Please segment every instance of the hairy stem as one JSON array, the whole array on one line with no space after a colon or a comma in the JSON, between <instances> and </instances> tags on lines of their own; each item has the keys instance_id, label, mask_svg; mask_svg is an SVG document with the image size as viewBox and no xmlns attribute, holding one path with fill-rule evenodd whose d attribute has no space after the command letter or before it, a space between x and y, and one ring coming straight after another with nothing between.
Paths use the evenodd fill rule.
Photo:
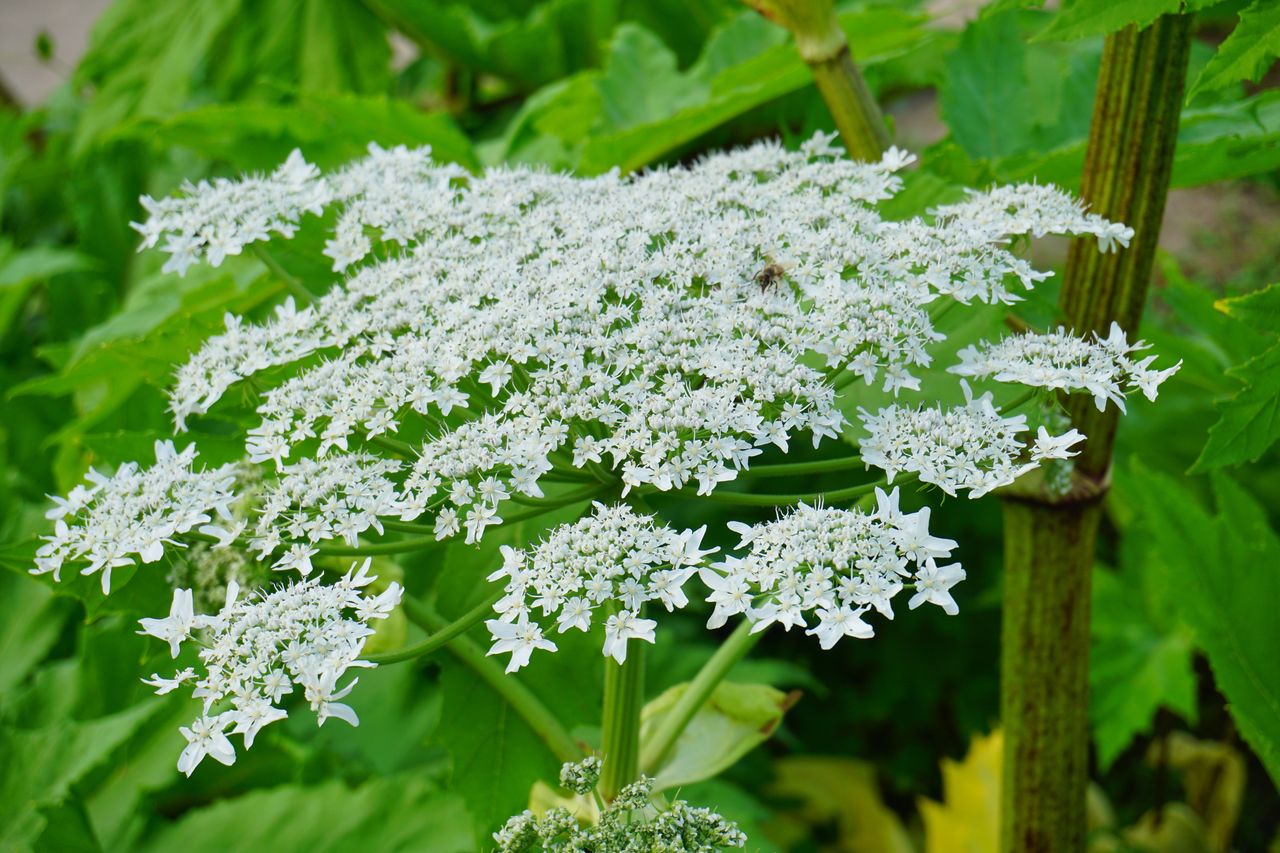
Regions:
<instances>
[{"instance_id":1,"label":"hairy stem","mask_svg":"<svg viewBox=\"0 0 1280 853\"><path fill-rule=\"evenodd\" d=\"M1005 743L1001 837L1002 851L1083 851L1088 754L1087 718L1090 586L1101 500L1107 489L1117 417L1114 407L1101 414L1082 394L1067 401L1074 424L1089 438L1076 463L1076 482L1067 496L1053 496L1039 486L1013 490L1005 502L1005 566L1001 703ZM1107 328L1113 320L1129 331L1136 330L1144 304L1169 181L1187 65L1191 17L1163 16L1142 31L1130 27L1106 38L1082 185L1083 199L1095 213L1135 228L1130 247L1115 254L1099 255L1095 240L1076 240L1071 249L1059 303L1065 318L1078 334Z\"/></svg>"},{"instance_id":2,"label":"hairy stem","mask_svg":"<svg viewBox=\"0 0 1280 853\"><path fill-rule=\"evenodd\" d=\"M743 0L761 14L792 32L798 53L810 68L817 86L832 115L843 142L852 157L859 160L878 160L890 144L890 135L882 113L852 57L850 46L837 18L832 0Z\"/></svg>"},{"instance_id":3,"label":"hairy stem","mask_svg":"<svg viewBox=\"0 0 1280 853\"><path fill-rule=\"evenodd\" d=\"M447 642L446 647L455 657L495 691L527 724L561 763L582 760L583 751L544 703L515 677L504 672L496 662L486 656L484 652L475 642L460 634ZM428 606L414 599L405 598L403 605L407 618L425 630L432 632L441 632L449 628L450 623Z\"/></svg>"},{"instance_id":4,"label":"hairy stem","mask_svg":"<svg viewBox=\"0 0 1280 853\"><path fill-rule=\"evenodd\" d=\"M704 706L714 690L737 662L749 652L763 635L763 631L752 633L752 623L744 619L707 661L686 688L651 738L645 743L640 762L641 770L647 774L655 773L698 711Z\"/></svg>"}]
</instances>

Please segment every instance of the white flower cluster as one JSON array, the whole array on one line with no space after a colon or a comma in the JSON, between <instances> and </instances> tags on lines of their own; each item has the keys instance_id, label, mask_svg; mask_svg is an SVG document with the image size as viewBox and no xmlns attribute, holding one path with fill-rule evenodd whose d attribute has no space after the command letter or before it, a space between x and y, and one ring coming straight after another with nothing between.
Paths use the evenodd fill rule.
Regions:
<instances>
[{"instance_id":1,"label":"white flower cluster","mask_svg":"<svg viewBox=\"0 0 1280 853\"><path fill-rule=\"evenodd\" d=\"M1114 402L1121 411L1125 411L1125 388L1137 388L1150 400L1156 400L1158 386L1181 367L1181 362L1163 371L1150 369L1155 355L1138 360L1130 355L1149 347L1144 341L1130 344L1123 329L1113 321L1106 339L1096 333L1093 340L1078 337L1059 327L1055 332L1044 334L1029 333L1008 337L998 342L970 346L958 353L961 363L948 369L960 375L1068 391L1082 390L1092 394L1098 410L1103 412L1108 402Z\"/></svg>"},{"instance_id":2,"label":"white flower cluster","mask_svg":"<svg viewBox=\"0 0 1280 853\"><path fill-rule=\"evenodd\" d=\"M65 498L51 497L56 505L45 513L47 518L55 520L55 531L37 551L33 574L51 573L59 581L61 568L69 561L88 561L80 573L87 575L100 572L103 594L109 593L113 568L159 560L172 537L195 530L224 540L236 534L226 528L234 526L231 504L237 499L232 490L236 480L236 465L200 471L192 468L198 450L191 444L178 453L171 441L155 442L156 464L144 470L135 463L125 463L110 477L91 469L87 475L88 486L78 484ZM215 517L227 526L213 524Z\"/></svg>"},{"instance_id":3,"label":"white flower cluster","mask_svg":"<svg viewBox=\"0 0 1280 853\"><path fill-rule=\"evenodd\" d=\"M1015 480L1048 459L1064 459L1077 454L1070 448L1085 438L1075 429L1054 437L1041 425L1036 439L1028 449L1018 435L1028 429L1026 415L1003 417L989 392L975 399L964 381L965 405L953 408L890 406L873 413L862 410L860 417L869 435L860 442L862 461L885 471L890 483L903 470L917 475L921 481L937 486L952 497L965 488L974 499Z\"/></svg>"},{"instance_id":4,"label":"white flower cluster","mask_svg":"<svg viewBox=\"0 0 1280 853\"><path fill-rule=\"evenodd\" d=\"M225 179L183 185L184 195L158 200L143 195L141 202L149 215L145 223L131 223L143 236L142 249L154 247L161 238L166 238L161 250L171 255L163 269L181 274L201 258L216 268L228 256L238 255L251 242L270 240L271 231L289 238L295 233L298 220L304 212L319 214L330 199L317 169L305 161L296 149L272 175L263 177L251 176L234 181Z\"/></svg>"},{"instance_id":5,"label":"white flower cluster","mask_svg":"<svg viewBox=\"0 0 1280 853\"><path fill-rule=\"evenodd\" d=\"M176 589L169 617L140 620L143 632L169 643L174 658L195 630L206 633L199 653L203 674L189 667L166 679L155 673L147 683L163 694L191 682L194 697L203 700L203 714L188 727L179 728L188 743L178 760L178 769L189 776L206 756L227 765L234 763L236 755L228 734L242 734L245 749L250 748L258 732L267 724L287 717L280 700L297 686L322 725L331 716L358 726L355 711L339 701L351 691L358 678L339 688L338 683L350 668L374 666L359 659L367 637L373 633L369 621L386 618L401 600L402 588L394 582L378 595L366 595L363 590L377 579L368 574L369 560L329 586L314 578L241 597L238 585L230 583L224 607L215 615L195 615L191 589Z\"/></svg>"},{"instance_id":6,"label":"white flower cluster","mask_svg":"<svg viewBox=\"0 0 1280 853\"><path fill-rule=\"evenodd\" d=\"M760 631L777 622L789 631L792 626L809 627L804 615L809 612L818 622L805 633L817 636L823 649L831 649L842 637L871 638L874 629L861 617L871 607L892 620L892 599L910 581L917 590L908 603L911 610L926 602L938 604L950 615L959 611L948 590L966 576L959 564L939 566L936 560L949 557L957 543L929 535L930 510L926 507L910 514L899 511L899 490L887 494L877 488L877 510L873 513L803 505L774 521L753 525L734 522L729 526L742 537L739 547L750 548L745 557L729 556L698 574L712 591L707 601L716 605L707 627L718 628L731 616L742 613L753 623L753 631Z\"/></svg>"},{"instance_id":7,"label":"white flower cluster","mask_svg":"<svg viewBox=\"0 0 1280 853\"><path fill-rule=\"evenodd\" d=\"M654 643L656 622L639 615L646 602L657 601L670 612L689 603L682 587L712 550L700 549L705 528L677 532L624 505L609 507L596 502L593 514L574 523L557 526L544 540L522 551L502 545L504 565L487 578L491 581L505 580L505 596L494 605L499 618L485 622L495 642L488 654L511 653L507 671L514 672L527 664L534 649L556 650L556 645L543 634L553 618L560 634L572 629L590 631L596 610L606 610L603 653L621 663L626 659L627 641L634 639Z\"/></svg>"},{"instance_id":8,"label":"white flower cluster","mask_svg":"<svg viewBox=\"0 0 1280 853\"><path fill-rule=\"evenodd\" d=\"M843 370L893 393L916 389L937 334L927 308L937 298L1009 300L1008 277L1029 286L1042 277L1008 249L1009 236L1024 231L1111 232L1068 196L1046 187L995 190L908 222L885 221L874 207L902 187L894 172L913 158L894 149L878 164L851 163L821 134L794 152L769 143L713 156L687 168L584 179L516 167L466 177L455 166L434 164L424 151L371 149L370 157L330 177L311 177L327 200L346 204L329 251L341 267L374 251L368 231L408 249L364 265L345 283L302 309L287 301L263 326L233 318L179 372L170 402L178 425L210 409L232 385L262 371L308 359L288 379L266 390L247 447L251 461L283 465L301 456L377 483L378 498L340 501L345 524L325 526L325 503L279 505L259 526L256 543L272 550L276 517L309 540L367 528L383 513L409 522L431 511L436 534L478 540L508 497L541 497L540 478L557 466L585 468L631 487L709 491L736 477L767 444L786 450L798 432L819 442L846 427L830 379ZM416 456L395 473L371 456L351 453L351 443L386 434L412 435ZM236 218L210 200L210 219Z\"/></svg>"},{"instance_id":9,"label":"white flower cluster","mask_svg":"<svg viewBox=\"0 0 1280 853\"><path fill-rule=\"evenodd\" d=\"M284 538L313 544L325 540L341 537L354 547L359 535L370 528L383 532L379 516L399 515L398 486L389 478L401 468L399 462L364 453L334 454L318 459L304 458L293 464L282 467L276 480L265 482L259 500L258 513L249 545L263 558L277 550ZM314 553L313 549L295 549L275 567L282 569L296 568L305 576L311 571L309 562L289 562L293 553Z\"/></svg>"},{"instance_id":10,"label":"white flower cluster","mask_svg":"<svg viewBox=\"0 0 1280 853\"><path fill-rule=\"evenodd\" d=\"M1037 184L1020 184L995 187L983 193L970 190L968 199L962 202L937 208L934 212L935 216L964 222L969 231L995 237L1026 235L1038 238L1046 235L1066 233L1096 236L1101 252L1106 253L1128 245L1134 234L1133 229L1121 223L1111 222L1095 214L1087 213L1082 203L1053 186Z\"/></svg>"}]
</instances>

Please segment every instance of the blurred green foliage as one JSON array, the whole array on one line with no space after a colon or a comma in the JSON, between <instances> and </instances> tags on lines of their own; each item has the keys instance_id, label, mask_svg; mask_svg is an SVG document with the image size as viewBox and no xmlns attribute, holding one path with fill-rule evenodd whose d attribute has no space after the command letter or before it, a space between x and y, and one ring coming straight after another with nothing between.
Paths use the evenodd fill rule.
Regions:
<instances>
[{"instance_id":1,"label":"blurred green foliage","mask_svg":"<svg viewBox=\"0 0 1280 853\"><path fill-rule=\"evenodd\" d=\"M470 169L515 161L595 173L659 166L762 136L801 139L831 122L785 32L731 0L118 0L96 25L87 54L47 103L0 117L0 562L0 695L0 848L43 850L481 850L497 822L526 805L532 780L554 777L555 759L504 701L449 656L368 672L353 699L365 725L340 731L291 720L230 768L207 767L187 781L173 768L188 708L178 696L155 698L138 682L164 660L164 650L134 635L135 619L167 608L164 572L118 572L119 593L104 601L93 582L72 579L55 589L26 577L47 493L66 492L88 468L150 457L150 442L170 432L163 391L172 370L232 312L256 316L284 298L281 276L251 255L178 279L135 250L140 194L165 195L184 180L272 168L295 146L323 167L356 157L368 143L424 145ZM1237 847L1261 850L1277 830L1280 733L1277 604L1280 402L1277 287L1259 291L1248 276L1191 281L1166 257L1144 336L1182 367L1155 408L1136 402L1121 435L1094 601L1093 707L1097 774L1125 824L1167 797L1167 769L1144 761L1145 745L1176 727L1252 750ZM877 767L886 801L916 827L915 797L942 797L938 762L997 724L1000 516L993 501L943 503L938 527L961 532L968 576L960 619L922 612L869 643L826 656L793 635L771 636L734 677L806 692L777 735L717 780L685 790L743 822L757 849L770 850L772 760L783 753L860 757ZM1177 7L1177 2L1077 0L1050 14L1029 0L997 1L959 30L932 25L921 3L888 0L840 4L840 21L875 91L892 107L933 101L945 125L893 207L904 218L991 181L1039 180L1078 185L1103 32ZM1173 180L1178 187L1272 186L1280 158L1280 93L1262 77L1279 48L1275 5L1198 2L1208 34L1240 20L1219 48L1198 44ZM410 593L431 593L446 616L474 607L498 545L537 534L531 522L487 538L480 550L458 544L401 561ZM598 651L573 642L520 677L579 735L591 740L600 715ZM715 647L694 609L652 653L650 696L690 677ZM238 456L235 428L253 408L250 398L197 425L194 435L211 463ZM1001 326L1002 311L987 309L947 318L955 348ZM299 251L280 251L279 267L319 291L337 278ZM775 836L795 851L832 849L834 829L821 822ZM1041 326L1056 322L1051 283L1018 311ZM695 525L719 519L708 507L669 501L662 510ZM774 485L782 491L840 483L835 476Z\"/></svg>"}]
</instances>

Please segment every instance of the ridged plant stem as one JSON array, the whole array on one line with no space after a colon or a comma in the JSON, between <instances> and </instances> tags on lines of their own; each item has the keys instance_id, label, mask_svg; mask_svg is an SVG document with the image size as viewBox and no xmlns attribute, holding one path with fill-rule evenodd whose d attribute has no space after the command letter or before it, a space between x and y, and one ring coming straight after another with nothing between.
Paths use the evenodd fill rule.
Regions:
<instances>
[{"instance_id":1,"label":"ridged plant stem","mask_svg":"<svg viewBox=\"0 0 1280 853\"><path fill-rule=\"evenodd\" d=\"M1084 850L1088 769L1088 664L1091 573L1102 500L1108 487L1117 416L1114 406L1099 414L1087 395L1077 395L1067 403L1075 426L1089 437L1076 463L1074 485L1066 495L1051 495L1039 484L1015 487L1005 498L1005 566L1001 703L1005 748L1001 818L1001 850L1037 853ZM1067 323L1079 334L1104 331L1115 321L1132 335L1136 331L1146 296L1169 183L1187 66L1190 17L1168 14L1141 31L1130 27L1106 38L1082 183L1082 196L1093 212L1131 226L1136 231L1128 248L1103 256L1094 240L1078 240L1071 247L1059 303Z\"/></svg>"},{"instance_id":2,"label":"ridged plant stem","mask_svg":"<svg viewBox=\"0 0 1280 853\"><path fill-rule=\"evenodd\" d=\"M606 802L612 801L624 786L638 779L640 774L640 717L644 702L644 642L628 642L626 661L620 665L611 658L606 658L602 731L602 753L603 765L599 786L600 794Z\"/></svg>"},{"instance_id":3,"label":"ridged plant stem","mask_svg":"<svg viewBox=\"0 0 1280 853\"><path fill-rule=\"evenodd\" d=\"M792 32L798 53L811 70L817 86L829 109L845 146L855 160L878 160L890 144L890 135L882 113L853 58L848 41L835 13L833 0L743 0L761 14Z\"/></svg>"}]
</instances>

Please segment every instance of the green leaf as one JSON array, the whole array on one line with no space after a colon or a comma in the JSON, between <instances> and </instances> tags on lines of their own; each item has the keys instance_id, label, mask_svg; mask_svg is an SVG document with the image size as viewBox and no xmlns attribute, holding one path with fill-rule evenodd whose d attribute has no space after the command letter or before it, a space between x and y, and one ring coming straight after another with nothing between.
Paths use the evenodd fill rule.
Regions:
<instances>
[{"instance_id":1,"label":"green leaf","mask_svg":"<svg viewBox=\"0 0 1280 853\"><path fill-rule=\"evenodd\" d=\"M61 804L75 783L104 761L129 737L151 718L165 703L151 700L115 714L82 722L59 720L39 728L18 728L8 724L0 725L0 754L5 758L0 764L0 848L18 847L33 841L43 830L46 821L40 809Z\"/></svg>"},{"instance_id":2,"label":"green leaf","mask_svg":"<svg viewBox=\"0 0 1280 853\"><path fill-rule=\"evenodd\" d=\"M1280 335L1280 282L1241 296L1219 300L1214 307L1218 310L1265 333Z\"/></svg>"},{"instance_id":3,"label":"green leaf","mask_svg":"<svg viewBox=\"0 0 1280 853\"><path fill-rule=\"evenodd\" d=\"M1219 407L1219 420L1209 429L1208 442L1191 470L1198 471L1256 461L1280 436L1280 342L1245 364L1228 369L1227 374L1242 381L1245 387Z\"/></svg>"},{"instance_id":4,"label":"green leaf","mask_svg":"<svg viewBox=\"0 0 1280 853\"><path fill-rule=\"evenodd\" d=\"M622 24L615 32L603 70L582 72L531 95L510 123L502 139L484 149L486 162L542 162L596 175L616 166L628 172L672 155L702 135L755 108L812 85L812 78L782 30L751 12L737 16L714 33L697 62L687 71L678 71L674 55L657 37L635 24ZM843 14L839 20L856 44L860 63L871 66L898 55L928 39L920 17L894 9L872 7Z\"/></svg>"},{"instance_id":5,"label":"green leaf","mask_svg":"<svg viewBox=\"0 0 1280 853\"><path fill-rule=\"evenodd\" d=\"M1119 571L1095 568L1092 606L1090 670L1090 711L1100 767L1104 772L1138 734L1149 730L1157 709L1164 707L1194 724L1197 712L1195 675L1192 667L1193 645L1189 630L1169 615L1175 611L1170 591L1162 585L1163 577L1150 569L1150 541L1135 530L1127 531Z\"/></svg>"},{"instance_id":6,"label":"green leaf","mask_svg":"<svg viewBox=\"0 0 1280 853\"><path fill-rule=\"evenodd\" d=\"M548 0L536 3L477 3L460 0L371 0L370 5L411 39L428 50L476 72L494 75L523 90L547 84L574 72L600 64L602 47L618 20L619 0Z\"/></svg>"},{"instance_id":7,"label":"green leaf","mask_svg":"<svg viewBox=\"0 0 1280 853\"><path fill-rule=\"evenodd\" d=\"M1183 0L1102 0L1077 0L1060 12L1048 27L1037 36L1037 40L1052 39L1068 40L1111 33L1130 25L1144 27L1163 14L1179 12Z\"/></svg>"},{"instance_id":8,"label":"green leaf","mask_svg":"<svg viewBox=\"0 0 1280 853\"><path fill-rule=\"evenodd\" d=\"M0 575L0 694L6 694L13 690L47 654L60 635L67 616L66 602L57 600L47 588L31 579L6 572Z\"/></svg>"},{"instance_id":9,"label":"green leaf","mask_svg":"<svg viewBox=\"0 0 1280 853\"><path fill-rule=\"evenodd\" d=\"M178 0L122 0L112 6L95 27L90 46L76 73L76 84L94 90L74 136L78 153L101 140L124 121L140 118L164 118L200 100L229 100L269 94L274 101L287 89L330 93L385 91L391 81L390 50L383 25L359 0L214 0L193 5ZM273 93L264 85L268 80L276 85Z\"/></svg>"},{"instance_id":10,"label":"green leaf","mask_svg":"<svg viewBox=\"0 0 1280 853\"><path fill-rule=\"evenodd\" d=\"M1253 97L1213 106L1185 108L1182 113L1171 181L1173 187L1198 186L1223 180L1267 173L1280 167L1280 91L1270 90ZM963 164L967 169L938 162L940 152L934 151L928 166L963 184L971 185L988 181L1012 182L1034 180L1053 183L1068 189L1078 189L1088 131L1060 141L1046 150L1029 149L1000 158L983 171L974 164Z\"/></svg>"},{"instance_id":11,"label":"green leaf","mask_svg":"<svg viewBox=\"0 0 1280 853\"><path fill-rule=\"evenodd\" d=\"M1100 54L1096 43L1024 45L1024 32L1043 15L1010 11L1002 14L985 14L967 25L956 49L947 56L945 72L939 82L939 105L954 140L973 159L995 159L1029 155L1042 156L1044 151L1087 137Z\"/></svg>"},{"instance_id":12,"label":"green leaf","mask_svg":"<svg viewBox=\"0 0 1280 853\"><path fill-rule=\"evenodd\" d=\"M413 776L396 776L372 780L354 788L336 780L312 787L288 786L258 791L193 811L151 836L141 850L156 853L181 850L185 853L223 853L228 850L269 850L275 853L319 853L358 850L381 851L428 850L437 853L468 853L477 849L464 804L457 797L442 793L429 783Z\"/></svg>"},{"instance_id":13,"label":"green leaf","mask_svg":"<svg viewBox=\"0 0 1280 853\"><path fill-rule=\"evenodd\" d=\"M940 86L939 107L955 139L972 157L998 157L1023 150L1031 144L1032 122L1026 66L1026 52L1015 12L981 17L967 26L956 49L946 59L946 75Z\"/></svg>"},{"instance_id":14,"label":"green leaf","mask_svg":"<svg viewBox=\"0 0 1280 853\"><path fill-rule=\"evenodd\" d=\"M694 716L655 775L655 790L666 790L716 777L773 734L786 712L798 698L798 693L789 694L764 684L744 684L725 681L717 686L705 704ZM646 704L642 712L641 743L655 731L687 688L687 682L670 688Z\"/></svg>"},{"instance_id":15,"label":"green leaf","mask_svg":"<svg viewBox=\"0 0 1280 853\"><path fill-rule=\"evenodd\" d=\"M1274 783L1280 783L1280 658L1274 652L1280 645L1280 624L1275 617L1275 604L1280 598L1280 538L1267 526L1265 510L1243 489L1222 474L1212 478L1218 511L1215 517L1206 512L1178 480L1134 466L1135 491L1156 544L1157 560L1166 573L1168 587L1178 590L1173 600L1207 655L1229 709L1242 734L1267 769Z\"/></svg>"},{"instance_id":16,"label":"green leaf","mask_svg":"<svg viewBox=\"0 0 1280 853\"><path fill-rule=\"evenodd\" d=\"M16 250L8 239L0 238L0 337L6 331L33 286L39 282L60 274L93 269L95 263L91 259L72 250L47 246L38 246L27 249Z\"/></svg>"},{"instance_id":17,"label":"green leaf","mask_svg":"<svg viewBox=\"0 0 1280 853\"><path fill-rule=\"evenodd\" d=\"M1280 54L1280 4L1270 0L1257 0L1253 4L1240 12L1238 25L1222 43L1191 88L1191 93L1221 89L1245 80L1257 82Z\"/></svg>"},{"instance_id":18,"label":"green leaf","mask_svg":"<svg viewBox=\"0 0 1280 853\"><path fill-rule=\"evenodd\" d=\"M146 138L165 145L177 145L227 163L239 171L275 169L293 148L300 148L308 160L322 167L335 167L364 155L371 140L385 147L402 144L413 146L430 145L435 160L458 163L474 171L479 166L470 142L447 114L422 112L411 104L379 96L337 95L323 97L303 96L291 105L248 103L213 104L155 119L142 119L121 126L111 133L113 138Z\"/></svg>"},{"instance_id":19,"label":"green leaf","mask_svg":"<svg viewBox=\"0 0 1280 853\"><path fill-rule=\"evenodd\" d=\"M528 802L531 787L535 780L554 780L558 778L559 764L533 731L515 711L485 683L461 663L449 657L440 657L440 687L443 697L440 720L436 732L437 742L446 747L453 758L450 788L462 796L471 811L479 833L486 834L498 828L506 818L522 810Z\"/></svg>"}]
</instances>

